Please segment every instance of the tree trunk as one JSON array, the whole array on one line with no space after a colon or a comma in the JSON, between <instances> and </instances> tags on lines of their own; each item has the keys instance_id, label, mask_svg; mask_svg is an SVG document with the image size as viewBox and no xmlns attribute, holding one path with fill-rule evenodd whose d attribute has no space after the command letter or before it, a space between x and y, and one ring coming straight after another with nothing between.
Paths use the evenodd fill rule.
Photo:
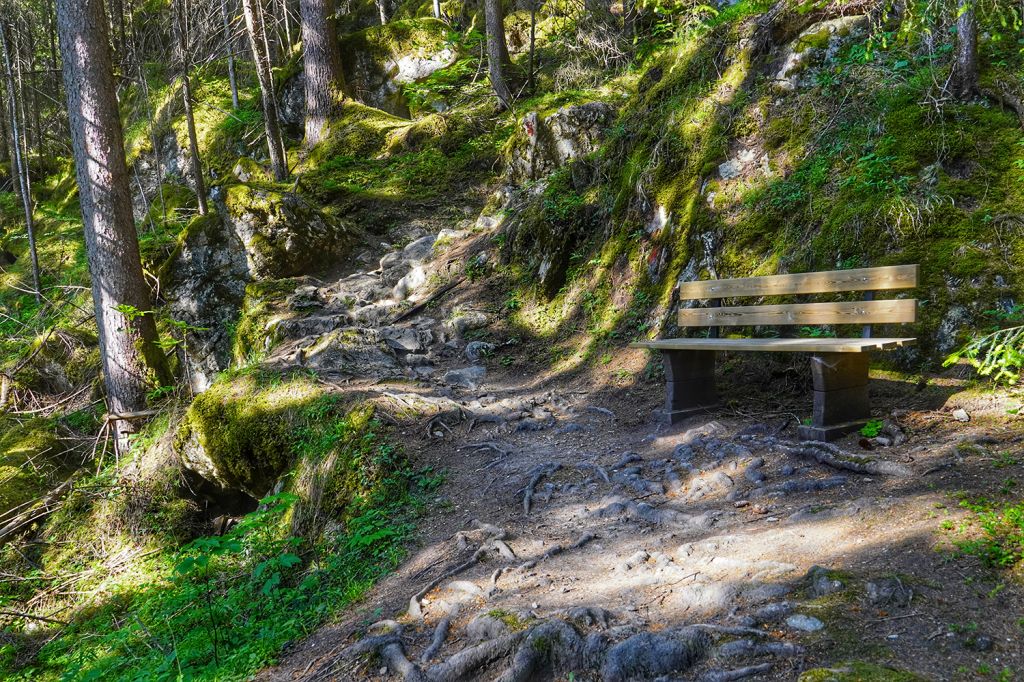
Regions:
<instances>
[{"instance_id":1,"label":"tree trunk","mask_svg":"<svg viewBox=\"0 0 1024 682\"><path fill-rule=\"evenodd\" d=\"M532 0L530 4L530 26L529 49L529 65L528 86L532 95L535 85L534 81L535 75L535 59L536 37L536 18L538 7L540 0Z\"/></svg>"},{"instance_id":2,"label":"tree trunk","mask_svg":"<svg viewBox=\"0 0 1024 682\"><path fill-rule=\"evenodd\" d=\"M8 108L11 126L15 169L16 174L14 179L17 184L24 212L29 245L34 294L37 303L41 303L41 288L38 256L35 241L32 200L25 155L26 147L23 147L23 139L19 131L20 125L16 103L16 95L15 82L11 62L10 40L8 35L9 25L4 24L0 26L0 48L3 54L8 100Z\"/></svg>"},{"instance_id":3,"label":"tree trunk","mask_svg":"<svg viewBox=\"0 0 1024 682\"><path fill-rule=\"evenodd\" d=\"M208 212L205 183L197 139L194 115L192 105L192 96L190 74L190 56L187 43L187 35L185 25L188 9L187 0L176 0L174 8L174 31L176 39L176 50L181 71L182 90L185 118L189 141L191 168L197 201L199 214L205 216Z\"/></svg>"},{"instance_id":4,"label":"tree trunk","mask_svg":"<svg viewBox=\"0 0 1024 682\"><path fill-rule=\"evenodd\" d=\"M441 19L441 13L440 0L433 0L433 15L435 19Z\"/></svg>"},{"instance_id":5,"label":"tree trunk","mask_svg":"<svg viewBox=\"0 0 1024 682\"><path fill-rule=\"evenodd\" d=\"M955 50L955 59L951 76L950 83L952 94L959 99L964 100L971 98L977 89L979 71L977 49L978 39L974 0L961 0L958 9L958 15L956 23L957 30Z\"/></svg>"},{"instance_id":6,"label":"tree trunk","mask_svg":"<svg viewBox=\"0 0 1024 682\"><path fill-rule=\"evenodd\" d=\"M237 111L240 107L236 73L234 51L235 53L235 43L231 26L232 22L229 16L227 4L228 0L221 0L221 7L224 31L224 38L228 61L228 71L232 100L233 109Z\"/></svg>"},{"instance_id":7,"label":"tree trunk","mask_svg":"<svg viewBox=\"0 0 1024 682\"><path fill-rule=\"evenodd\" d=\"M255 69L260 86L271 167L276 180L283 181L288 177L287 161L282 138L270 62L268 45L260 0L242 0L248 35L253 53Z\"/></svg>"},{"instance_id":8,"label":"tree trunk","mask_svg":"<svg viewBox=\"0 0 1024 682\"><path fill-rule=\"evenodd\" d=\"M109 412L119 414L144 409L152 379L164 385L170 381L165 354L160 350L150 295L143 275L133 215L121 120L117 101L107 23L102 0L57 0L57 20L71 135L77 177ZM119 420L116 429L119 443L125 443L131 424Z\"/></svg>"},{"instance_id":9,"label":"tree trunk","mask_svg":"<svg viewBox=\"0 0 1024 682\"><path fill-rule=\"evenodd\" d=\"M511 105L512 95L506 80L505 69L509 62L508 51L504 27L504 17L501 0L484 0L485 18L487 40L489 71L492 87L501 104L505 109Z\"/></svg>"},{"instance_id":10,"label":"tree trunk","mask_svg":"<svg viewBox=\"0 0 1024 682\"><path fill-rule=\"evenodd\" d=\"M336 114L343 99L344 78L341 61L340 50L334 21L332 0L300 0L300 6L305 76L305 143L309 148L322 141L326 135L331 118Z\"/></svg>"},{"instance_id":11,"label":"tree trunk","mask_svg":"<svg viewBox=\"0 0 1024 682\"><path fill-rule=\"evenodd\" d=\"M382 26L388 22L390 11L388 0L374 0L379 13L380 22Z\"/></svg>"}]
</instances>

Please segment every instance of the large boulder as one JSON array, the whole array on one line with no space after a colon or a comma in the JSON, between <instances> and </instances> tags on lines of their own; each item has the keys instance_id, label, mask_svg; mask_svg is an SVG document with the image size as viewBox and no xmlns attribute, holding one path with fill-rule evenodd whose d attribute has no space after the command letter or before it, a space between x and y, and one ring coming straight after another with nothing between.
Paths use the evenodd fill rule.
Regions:
<instances>
[{"instance_id":1,"label":"large boulder","mask_svg":"<svg viewBox=\"0 0 1024 682\"><path fill-rule=\"evenodd\" d=\"M355 230L347 223L326 214L296 195L237 184L215 194L217 212L193 220L180 239L177 247L160 271L161 295L168 302L172 317L189 325L187 350L182 349L193 389L201 392L209 386L214 375L231 365L233 354L232 329L239 316L249 283L274 281L327 268L345 259L356 241Z\"/></svg>"},{"instance_id":2,"label":"large boulder","mask_svg":"<svg viewBox=\"0 0 1024 682\"><path fill-rule=\"evenodd\" d=\"M240 491L257 500L268 494L291 463L295 424L301 415L302 408L317 399L324 390L313 381L305 377L282 381L278 378L251 373L219 381L194 400L179 425L174 441L175 451L186 468L225 492Z\"/></svg>"},{"instance_id":3,"label":"large boulder","mask_svg":"<svg viewBox=\"0 0 1024 682\"><path fill-rule=\"evenodd\" d=\"M277 279L299 275L338 263L351 249L355 242L355 229L349 224L326 214L297 194L276 192L238 183L227 188L223 203L225 223L241 242L251 277L257 280Z\"/></svg>"},{"instance_id":4,"label":"large boulder","mask_svg":"<svg viewBox=\"0 0 1024 682\"><path fill-rule=\"evenodd\" d=\"M606 102L596 101L578 105L566 106L547 116L537 112L528 113L522 121L520 133L508 159L508 176L514 181L531 180L543 177L573 160L591 153L597 149L616 116L616 109Z\"/></svg>"}]
</instances>

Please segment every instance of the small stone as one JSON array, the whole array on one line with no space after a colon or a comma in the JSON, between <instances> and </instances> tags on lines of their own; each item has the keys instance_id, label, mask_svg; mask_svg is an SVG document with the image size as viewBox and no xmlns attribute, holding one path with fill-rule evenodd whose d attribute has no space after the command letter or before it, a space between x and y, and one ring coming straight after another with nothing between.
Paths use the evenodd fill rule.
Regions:
<instances>
[{"instance_id":1,"label":"small stone","mask_svg":"<svg viewBox=\"0 0 1024 682\"><path fill-rule=\"evenodd\" d=\"M481 328L488 324L488 318L483 312L467 311L459 314L447 323L450 329L461 337L468 331Z\"/></svg>"},{"instance_id":2,"label":"small stone","mask_svg":"<svg viewBox=\"0 0 1024 682\"><path fill-rule=\"evenodd\" d=\"M890 577L868 582L865 587L868 600L874 606L893 605L905 607L911 603L913 596L913 590L904 586L898 578Z\"/></svg>"},{"instance_id":3,"label":"small stone","mask_svg":"<svg viewBox=\"0 0 1024 682\"><path fill-rule=\"evenodd\" d=\"M791 465L787 465L782 466L779 473L783 476L792 476L795 472L795 468Z\"/></svg>"},{"instance_id":4,"label":"small stone","mask_svg":"<svg viewBox=\"0 0 1024 682\"><path fill-rule=\"evenodd\" d=\"M955 420L959 422L965 423L970 421L970 416L963 408L959 408L953 411L952 415Z\"/></svg>"},{"instance_id":5,"label":"small stone","mask_svg":"<svg viewBox=\"0 0 1024 682\"><path fill-rule=\"evenodd\" d=\"M806 632L815 632L824 628L824 624L818 619L814 617L801 614L796 614L786 618L786 623L789 627Z\"/></svg>"},{"instance_id":6,"label":"small stone","mask_svg":"<svg viewBox=\"0 0 1024 682\"><path fill-rule=\"evenodd\" d=\"M992 638L986 635L980 634L969 637L964 644L969 649L980 652L986 652L991 650L994 645Z\"/></svg>"},{"instance_id":7,"label":"small stone","mask_svg":"<svg viewBox=\"0 0 1024 682\"><path fill-rule=\"evenodd\" d=\"M487 356L496 348L495 344L481 341L472 341L467 344L464 354L467 360L474 363L479 362L482 358Z\"/></svg>"}]
</instances>

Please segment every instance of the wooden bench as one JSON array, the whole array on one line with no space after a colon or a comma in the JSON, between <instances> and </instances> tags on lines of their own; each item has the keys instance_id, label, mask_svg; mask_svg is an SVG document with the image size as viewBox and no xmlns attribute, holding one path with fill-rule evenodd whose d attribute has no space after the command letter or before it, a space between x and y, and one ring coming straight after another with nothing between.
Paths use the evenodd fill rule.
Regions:
<instances>
[{"instance_id":1,"label":"wooden bench","mask_svg":"<svg viewBox=\"0 0 1024 682\"><path fill-rule=\"evenodd\" d=\"M918 304L914 299L874 300L874 292L914 288L918 279L918 265L908 265L735 279L685 282L679 285L679 300L709 300L710 307L680 309L678 319L680 327L709 327L707 338L678 338L635 343L631 347L655 349L663 353L667 383L667 411L670 424L719 405L714 376L716 352L720 351L783 352L811 352L814 395L812 424L799 427L801 439L830 441L862 427L870 418L868 387L869 351L893 349L916 342L914 338L871 338L871 324L914 323ZM854 325L863 325L861 338L719 338L720 327L750 327L766 325ZM722 299L838 293L865 292L863 301L722 307Z\"/></svg>"}]
</instances>

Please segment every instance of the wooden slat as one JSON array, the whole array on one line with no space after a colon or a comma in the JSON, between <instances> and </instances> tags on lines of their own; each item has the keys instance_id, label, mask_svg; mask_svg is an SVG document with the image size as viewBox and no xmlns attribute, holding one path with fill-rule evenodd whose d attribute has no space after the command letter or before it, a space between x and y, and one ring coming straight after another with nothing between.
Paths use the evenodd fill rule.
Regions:
<instances>
[{"instance_id":1,"label":"wooden slat","mask_svg":"<svg viewBox=\"0 0 1024 682\"><path fill-rule=\"evenodd\" d=\"M911 323L916 321L917 302L913 299L820 303L681 309L678 316L678 324L684 327L707 326L803 325L859 324Z\"/></svg>"},{"instance_id":2,"label":"wooden slat","mask_svg":"<svg viewBox=\"0 0 1024 682\"><path fill-rule=\"evenodd\" d=\"M775 339L737 339L733 338L717 339L685 338L633 343L630 347L664 350L705 350L728 351L785 352L864 352L889 350L916 343L916 338L874 338L870 339L854 338L837 339L833 338Z\"/></svg>"},{"instance_id":3,"label":"wooden slat","mask_svg":"<svg viewBox=\"0 0 1024 682\"><path fill-rule=\"evenodd\" d=\"M719 280L709 280L680 283L678 289L681 300L696 299L768 296L825 293L835 293L853 291L877 291L913 288L917 286L919 265L901 265L845 270Z\"/></svg>"}]
</instances>

